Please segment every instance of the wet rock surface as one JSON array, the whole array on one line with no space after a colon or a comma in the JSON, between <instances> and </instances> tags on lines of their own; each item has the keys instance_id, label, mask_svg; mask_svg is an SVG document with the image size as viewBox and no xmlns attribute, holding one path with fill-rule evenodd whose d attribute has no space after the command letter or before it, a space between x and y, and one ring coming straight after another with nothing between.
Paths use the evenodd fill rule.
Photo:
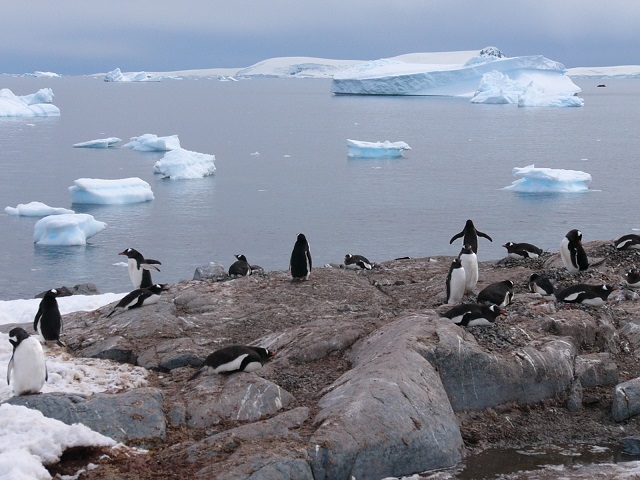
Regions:
<instances>
[{"instance_id":1,"label":"wet rock surface","mask_svg":"<svg viewBox=\"0 0 640 480\"><path fill-rule=\"evenodd\" d=\"M562 267L557 254L544 254L540 259L480 262L480 278L475 292L494 282L513 280L515 299L492 326L462 328L443 318L445 281L452 256L384 261L371 270L315 268L308 282L292 283L286 271L228 280L213 279L173 284L158 304L106 318L111 305L94 312L65 315L64 341L76 356L110 358L139 365L156 372L153 388L161 393L167 433L145 457L102 459L99 468L81 478L170 478L178 470L184 478L378 478L407 475L454 465L465 455L491 446L581 441L610 442L639 434L640 399L628 392L627 416L616 412L616 385L639 378L640 304L636 293L623 288L613 293L604 307L569 306L527 291L530 273L543 273L560 288L577 283L605 283L622 286L622 276L640 257L634 252L618 252L605 241L585 244L589 258L603 260L594 268L573 276ZM277 351L276 357L255 373L188 379L211 351L230 344L256 344Z\"/></svg>"}]
</instances>

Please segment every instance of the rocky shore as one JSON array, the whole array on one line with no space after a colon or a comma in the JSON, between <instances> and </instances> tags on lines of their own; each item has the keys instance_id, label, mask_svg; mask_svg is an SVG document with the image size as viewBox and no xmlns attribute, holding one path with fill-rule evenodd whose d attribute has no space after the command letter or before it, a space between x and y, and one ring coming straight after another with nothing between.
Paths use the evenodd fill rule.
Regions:
<instances>
[{"instance_id":1,"label":"rocky shore","mask_svg":"<svg viewBox=\"0 0 640 480\"><path fill-rule=\"evenodd\" d=\"M67 423L80 422L123 443L147 449L136 456L91 450L67 456L50 471L70 474L90 461L99 467L80 475L82 479L212 478L223 479L376 479L446 469L459 465L467 455L489 447L575 442L620 442L624 437L640 436L640 364L640 304L637 292L622 287L622 275L640 260L638 251L618 252L607 241L585 244L588 257L604 259L597 267L576 275L568 274L555 253L536 259L481 262L477 292L490 283L511 279L515 285L515 300L492 326L463 328L442 317L445 281L452 256L384 261L371 270L351 270L334 265L314 269L308 282L292 283L286 270L223 281L212 279L173 284L157 304L106 318L111 306L92 312L66 315L63 340L77 357L105 358L142 366L153 372L148 387L112 394L96 394L89 397L59 393L13 398L8 403L30 406ZM256 344L277 351L276 357L255 373L190 377L210 352L229 344ZM620 285L603 307L571 306L527 291L530 274L543 273L561 287L582 283Z\"/></svg>"}]
</instances>

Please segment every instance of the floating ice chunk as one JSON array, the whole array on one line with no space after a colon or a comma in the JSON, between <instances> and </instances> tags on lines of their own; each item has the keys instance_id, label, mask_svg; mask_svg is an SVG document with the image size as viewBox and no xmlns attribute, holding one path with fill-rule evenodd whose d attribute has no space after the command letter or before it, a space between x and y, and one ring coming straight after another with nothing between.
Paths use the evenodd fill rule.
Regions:
<instances>
[{"instance_id":1,"label":"floating ice chunk","mask_svg":"<svg viewBox=\"0 0 640 480\"><path fill-rule=\"evenodd\" d=\"M117 143L123 141L119 138L115 137L107 137L109 138L97 139L79 143L73 145L74 148L108 148L112 146Z\"/></svg>"},{"instance_id":2,"label":"floating ice chunk","mask_svg":"<svg viewBox=\"0 0 640 480\"><path fill-rule=\"evenodd\" d=\"M52 72L35 71L33 75L37 77L52 78L58 78L62 75Z\"/></svg>"},{"instance_id":3,"label":"floating ice chunk","mask_svg":"<svg viewBox=\"0 0 640 480\"><path fill-rule=\"evenodd\" d=\"M519 96L523 93L523 87L519 83L514 81L504 74L498 71L491 71L483 75L479 86L474 96L470 101L473 103L496 104L517 104Z\"/></svg>"},{"instance_id":4,"label":"floating ice chunk","mask_svg":"<svg viewBox=\"0 0 640 480\"><path fill-rule=\"evenodd\" d=\"M130 148L139 151L168 151L181 148L178 135L159 137L154 134L145 134L138 137L131 137L129 142L121 148Z\"/></svg>"},{"instance_id":5,"label":"floating ice chunk","mask_svg":"<svg viewBox=\"0 0 640 480\"><path fill-rule=\"evenodd\" d=\"M181 148L166 153L161 160L157 161L154 167L154 173L158 173L167 178L176 179L189 179L200 178L211 175L215 172L216 168L214 164L215 159L214 155L189 151Z\"/></svg>"},{"instance_id":6,"label":"floating ice chunk","mask_svg":"<svg viewBox=\"0 0 640 480\"><path fill-rule=\"evenodd\" d=\"M22 96L16 96L10 89L0 89L0 117L25 117L48 116L59 116L60 112L59 108L52 104L54 94L50 88L42 89L33 94Z\"/></svg>"},{"instance_id":7,"label":"floating ice chunk","mask_svg":"<svg viewBox=\"0 0 640 480\"><path fill-rule=\"evenodd\" d=\"M41 202L34 201L27 204L18 204L15 208L7 206L4 210L8 215L38 217L42 217L50 215L71 214L75 213L73 210L51 207Z\"/></svg>"},{"instance_id":8,"label":"floating ice chunk","mask_svg":"<svg viewBox=\"0 0 640 480\"><path fill-rule=\"evenodd\" d=\"M513 169L513 176L519 178L510 185L502 189L526 193L550 193L554 192L565 193L584 192L589 190L588 186L592 179L590 174L580 171L559 169L543 168L537 168L533 165L520 168L517 167Z\"/></svg>"},{"instance_id":9,"label":"floating ice chunk","mask_svg":"<svg viewBox=\"0 0 640 480\"><path fill-rule=\"evenodd\" d=\"M165 77L148 74L144 72L137 72L129 73L125 74L121 72L120 68L117 68L107 73L104 78L104 82L157 82L161 81Z\"/></svg>"},{"instance_id":10,"label":"floating ice chunk","mask_svg":"<svg viewBox=\"0 0 640 480\"><path fill-rule=\"evenodd\" d=\"M404 150L411 150L410 146L404 142L389 142L388 140L384 142L370 142L353 140L347 139L348 153L348 157L365 158L397 158L402 156Z\"/></svg>"},{"instance_id":11,"label":"floating ice chunk","mask_svg":"<svg viewBox=\"0 0 640 480\"><path fill-rule=\"evenodd\" d=\"M149 184L137 177L112 180L83 178L75 180L73 186L69 187L73 204L111 204L118 205L143 202L153 200L154 196Z\"/></svg>"},{"instance_id":12,"label":"floating ice chunk","mask_svg":"<svg viewBox=\"0 0 640 480\"><path fill-rule=\"evenodd\" d=\"M101 231L106 227L106 223L95 220L93 216L88 214L64 214L60 215L53 215L42 218L34 225L34 243L42 245L86 245L87 240Z\"/></svg>"},{"instance_id":13,"label":"floating ice chunk","mask_svg":"<svg viewBox=\"0 0 640 480\"><path fill-rule=\"evenodd\" d=\"M518 103L518 107L579 107L584 106L584 100L571 93L547 93L534 84L530 83L519 98Z\"/></svg>"}]
</instances>

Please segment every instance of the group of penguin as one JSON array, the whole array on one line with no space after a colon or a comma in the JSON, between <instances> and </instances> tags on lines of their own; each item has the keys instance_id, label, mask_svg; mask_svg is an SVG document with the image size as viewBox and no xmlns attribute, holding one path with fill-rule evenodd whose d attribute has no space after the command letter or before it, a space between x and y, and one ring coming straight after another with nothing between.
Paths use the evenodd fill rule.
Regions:
<instances>
[{"instance_id":1,"label":"group of penguin","mask_svg":"<svg viewBox=\"0 0 640 480\"><path fill-rule=\"evenodd\" d=\"M508 313L502 308L510 304L513 298L514 283L510 280L494 283L481 290L477 296L477 303L460 303L465 295L471 294L478 281L478 264L477 259L478 237L483 237L491 241L491 237L477 230L471 220L467 220L463 231L451 237L450 244L462 236L464 245L458 257L453 260L446 280L446 304L454 306L441 315L458 324L467 327L493 324L499 315ZM529 279L529 290L540 295L554 295L559 302L597 306L601 306L606 302L609 296L618 287L606 284L594 285L580 283L555 292L552 282L541 274L533 273ZM582 245L582 232L573 228L563 238L560 245L560 256L565 267L571 274L587 270L591 265ZM543 254L543 250L529 243L517 243L509 242L504 245L510 258L518 259L537 258ZM614 240L614 245L617 250L640 249L640 235L629 234ZM624 277L627 285L632 288L640 288L640 272L633 267Z\"/></svg>"}]
</instances>

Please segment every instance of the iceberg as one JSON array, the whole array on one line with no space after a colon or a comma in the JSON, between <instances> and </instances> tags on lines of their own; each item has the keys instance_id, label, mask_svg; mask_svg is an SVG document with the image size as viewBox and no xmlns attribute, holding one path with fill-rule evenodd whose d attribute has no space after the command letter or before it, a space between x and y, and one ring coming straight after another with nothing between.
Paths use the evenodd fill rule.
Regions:
<instances>
[{"instance_id":1,"label":"iceberg","mask_svg":"<svg viewBox=\"0 0 640 480\"><path fill-rule=\"evenodd\" d=\"M117 143L123 141L119 138L115 137L107 137L109 138L97 139L88 141L74 144L73 147L76 148L108 148L112 146Z\"/></svg>"},{"instance_id":2,"label":"iceberg","mask_svg":"<svg viewBox=\"0 0 640 480\"><path fill-rule=\"evenodd\" d=\"M154 173L162 174L165 178L176 179L189 179L200 178L211 175L215 172L216 168L214 164L215 159L215 155L194 152L180 148L166 153L161 160L157 161L154 166Z\"/></svg>"},{"instance_id":3,"label":"iceberg","mask_svg":"<svg viewBox=\"0 0 640 480\"><path fill-rule=\"evenodd\" d=\"M574 95L548 93L537 88L532 82L519 97L518 102L518 107L579 107L584 106L584 100Z\"/></svg>"},{"instance_id":4,"label":"iceberg","mask_svg":"<svg viewBox=\"0 0 640 480\"><path fill-rule=\"evenodd\" d=\"M35 71L34 74L35 77L44 78L59 78L62 76L61 75L54 72Z\"/></svg>"},{"instance_id":5,"label":"iceberg","mask_svg":"<svg viewBox=\"0 0 640 480\"><path fill-rule=\"evenodd\" d=\"M581 91L566 74L564 65L539 55L535 56L506 57L496 48L487 48L463 64L428 64L410 63L395 59L384 59L366 62L341 70L334 75L331 90L335 94L374 95L434 95L468 97L473 97L485 74L494 71L502 73L521 86L522 90L532 82L549 94L572 95Z\"/></svg>"},{"instance_id":6,"label":"iceberg","mask_svg":"<svg viewBox=\"0 0 640 480\"><path fill-rule=\"evenodd\" d=\"M146 134L136 137L131 137L129 142L121 147L124 148L130 148L137 151L168 151L178 149L180 148L180 143L178 135L159 137L154 134Z\"/></svg>"},{"instance_id":7,"label":"iceberg","mask_svg":"<svg viewBox=\"0 0 640 480\"><path fill-rule=\"evenodd\" d=\"M333 60L311 57L280 57L265 60L251 66L238 70L236 74L236 78L261 77L274 78L332 78L336 72L361 62L350 60Z\"/></svg>"},{"instance_id":8,"label":"iceberg","mask_svg":"<svg viewBox=\"0 0 640 480\"><path fill-rule=\"evenodd\" d=\"M153 193L148 183L136 177L130 178L111 180L83 178L75 180L73 186L69 187L72 199L72 204L88 204L111 205L119 205L144 202L155 199Z\"/></svg>"},{"instance_id":9,"label":"iceberg","mask_svg":"<svg viewBox=\"0 0 640 480\"><path fill-rule=\"evenodd\" d=\"M4 210L8 215L36 217L42 217L51 215L70 214L74 214L74 211L68 209L51 207L41 202L34 201L27 204L19 204L15 207L6 206Z\"/></svg>"},{"instance_id":10,"label":"iceberg","mask_svg":"<svg viewBox=\"0 0 640 480\"><path fill-rule=\"evenodd\" d=\"M108 225L104 222L96 221L92 215L86 214L64 214L47 216L39 220L34 227L34 243L41 245L58 246L86 245L88 239L100 232Z\"/></svg>"},{"instance_id":11,"label":"iceberg","mask_svg":"<svg viewBox=\"0 0 640 480\"><path fill-rule=\"evenodd\" d=\"M104 81L107 82L158 82L170 77L159 76L145 73L147 72L137 72L129 73L125 74L121 72L120 68L117 68L105 74Z\"/></svg>"},{"instance_id":12,"label":"iceberg","mask_svg":"<svg viewBox=\"0 0 640 480\"><path fill-rule=\"evenodd\" d=\"M10 90L5 88L0 90L0 117L29 117L52 116L60 116L60 112L59 108L52 104L54 95L50 88L41 89L37 92L33 94L22 96L17 96Z\"/></svg>"},{"instance_id":13,"label":"iceberg","mask_svg":"<svg viewBox=\"0 0 640 480\"><path fill-rule=\"evenodd\" d=\"M353 140L347 139L348 153L348 157L361 158L397 158L402 157L404 150L409 150L412 148L406 143L401 141L397 142L389 142L388 140L384 142L370 142Z\"/></svg>"},{"instance_id":14,"label":"iceberg","mask_svg":"<svg viewBox=\"0 0 640 480\"><path fill-rule=\"evenodd\" d=\"M569 193L584 192L589 190L588 186L592 179L591 175L586 172L571 170L544 168L536 168L534 164L522 168L514 167L512 172L515 177L520 177L510 185L502 189L525 193Z\"/></svg>"}]
</instances>

